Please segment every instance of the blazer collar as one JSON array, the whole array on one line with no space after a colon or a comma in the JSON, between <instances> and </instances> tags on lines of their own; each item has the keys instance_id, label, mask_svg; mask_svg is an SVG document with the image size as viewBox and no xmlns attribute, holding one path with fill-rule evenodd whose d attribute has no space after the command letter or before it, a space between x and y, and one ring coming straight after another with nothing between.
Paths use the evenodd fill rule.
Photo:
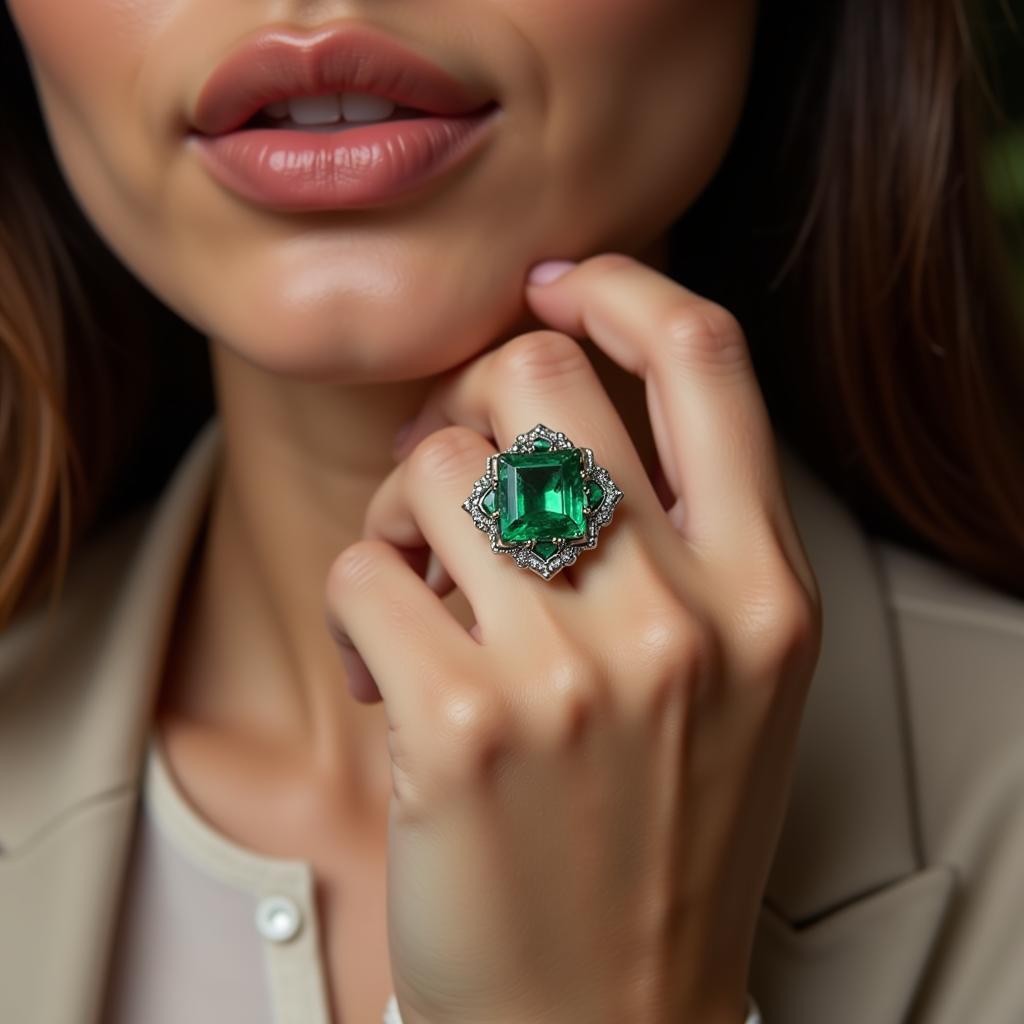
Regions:
<instances>
[{"instance_id":1,"label":"blazer collar","mask_svg":"<svg viewBox=\"0 0 1024 1024\"><path fill-rule=\"evenodd\" d=\"M100 997L94 987L113 935L114 915L143 764L145 744L182 581L204 521L223 450L222 428L216 415L201 428L154 507L142 509L82 551L69 577L41 667L30 660L48 625L41 615L16 620L0 642L0 777L9 783L0 787L0 904L17 885L45 887L44 865L74 865L77 878L91 856L107 903L83 909L78 918L54 907L54 922L72 936L76 920L94 936L92 973L77 947L81 976L79 1009ZM782 928L798 925L919 870L898 699L898 669L884 586L872 544L842 503L780 442L780 462L792 512L820 585L824 610L822 653L805 709L791 798L766 893L765 906ZM91 814L106 816L104 827L61 854L60 839ZM922 927L922 943L935 925L931 918Z\"/></svg>"},{"instance_id":2,"label":"blazer collar","mask_svg":"<svg viewBox=\"0 0 1024 1024\"><path fill-rule=\"evenodd\" d=\"M18 778L18 785L0 787L0 846L9 852L24 848L73 807L139 781L145 742L184 573L206 513L222 442L219 420L214 416L200 429L155 505L137 510L84 548L69 574L54 617L32 614L15 621L0 646L0 778Z\"/></svg>"}]
</instances>

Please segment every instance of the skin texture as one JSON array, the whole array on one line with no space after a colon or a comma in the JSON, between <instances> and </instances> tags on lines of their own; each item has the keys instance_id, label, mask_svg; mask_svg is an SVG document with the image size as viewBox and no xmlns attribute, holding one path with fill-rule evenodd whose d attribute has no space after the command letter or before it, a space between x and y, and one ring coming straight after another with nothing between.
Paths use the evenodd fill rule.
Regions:
<instances>
[{"instance_id":1,"label":"skin texture","mask_svg":"<svg viewBox=\"0 0 1024 1024\"><path fill-rule=\"evenodd\" d=\"M756 0L467 0L371 7L365 20L491 92L504 108L500 128L462 172L404 202L369 209L283 215L249 205L216 185L182 143L202 82L238 39L269 23L309 29L353 12L325 3L159 0L9 0L64 176L100 234L139 279L208 337L227 449L205 532L184 586L157 714L169 763L192 803L220 829L263 853L308 858L317 873L333 1002L339 1020L376 1021L393 981L407 1022L595 1020L611 1005L628 1021L741 1021L749 940L781 813L803 693L817 650L816 591L783 499L766 415L739 329L727 315L663 276L665 230L711 180L736 127L749 75ZM547 583L495 557L458 507L492 451L541 419L591 448L627 494L596 550ZM547 290L524 286L531 265L557 256L586 262ZM569 793L601 812L561 830ZM426 410L396 466L394 432L426 404ZM451 914L451 895L463 882L474 891L473 914ZM686 853L687 877L677 877L679 842L704 828L705 844ZM589 865L563 902L565 865ZM421 579L427 542L434 552L433 593ZM703 713L704 745L688 743ZM416 903L413 885L443 902ZM666 906L684 923L665 930ZM511 387L496 387L495 359ZM347 633L361 657L339 647Z\"/></svg>"}]
</instances>

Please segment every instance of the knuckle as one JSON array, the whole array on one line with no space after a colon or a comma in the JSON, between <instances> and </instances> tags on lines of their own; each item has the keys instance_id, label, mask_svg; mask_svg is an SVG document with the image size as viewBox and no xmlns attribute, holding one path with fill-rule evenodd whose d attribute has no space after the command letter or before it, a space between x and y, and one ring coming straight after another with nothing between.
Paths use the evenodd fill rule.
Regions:
<instances>
[{"instance_id":1,"label":"knuckle","mask_svg":"<svg viewBox=\"0 0 1024 1024\"><path fill-rule=\"evenodd\" d=\"M548 665L544 674L546 692L551 700L570 705L591 701L598 695L599 674L596 663L589 655L582 652L575 652L563 656Z\"/></svg>"},{"instance_id":2,"label":"knuckle","mask_svg":"<svg viewBox=\"0 0 1024 1024\"><path fill-rule=\"evenodd\" d=\"M633 647L636 663L644 666L643 675L648 682L640 690L644 706L653 710L663 709L667 702L675 700L692 701L697 697L700 685L706 680L708 663L713 647L708 626L677 599L670 603L663 602L640 617L634 628L636 640Z\"/></svg>"},{"instance_id":3,"label":"knuckle","mask_svg":"<svg viewBox=\"0 0 1024 1024\"><path fill-rule=\"evenodd\" d=\"M801 667L808 668L816 661L821 641L822 619L820 602L815 591L810 593L801 581L791 573L777 579L765 597L754 604L747 614L748 636L769 679L782 682Z\"/></svg>"},{"instance_id":4,"label":"knuckle","mask_svg":"<svg viewBox=\"0 0 1024 1024\"><path fill-rule=\"evenodd\" d=\"M331 565L328 574L326 588L329 599L336 599L338 595L355 590L361 590L371 585L380 571L383 561L390 553L390 547L387 542L376 539L360 539L347 547L337 556Z\"/></svg>"},{"instance_id":5,"label":"knuckle","mask_svg":"<svg viewBox=\"0 0 1024 1024\"><path fill-rule=\"evenodd\" d=\"M484 445L480 436L469 427L457 424L443 427L428 435L417 444L406 460L409 473L416 479L425 482L459 480L465 478L467 465L479 463Z\"/></svg>"},{"instance_id":6,"label":"knuckle","mask_svg":"<svg viewBox=\"0 0 1024 1024\"><path fill-rule=\"evenodd\" d=\"M530 386L567 376L589 371L590 365L589 360L577 341L568 335L552 330L538 330L521 335L506 343L501 349L497 358L499 371L514 380Z\"/></svg>"},{"instance_id":7,"label":"knuckle","mask_svg":"<svg viewBox=\"0 0 1024 1024\"><path fill-rule=\"evenodd\" d=\"M654 663L668 669L692 671L698 668L703 661L707 644L705 627L680 603L670 606L662 606L647 615L642 623L642 643Z\"/></svg>"},{"instance_id":8,"label":"knuckle","mask_svg":"<svg viewBox=\"0 0 1024 1024\"><path fill-rule=\"evenodd\" d=\"M669 309L661 325L661 334L666 338L665 353L673 361L691 365L718 367L728 370L746 364L748 352L745 334L737 318L726 308L708 300L699 299L683 301Z\"/></svg>"},{"instance_id":9,"label":"knuckle","mask_svg":"<svg viewBox=\"0 0 1024 1024\"><path fill-rule=\"evenodd\" d=\"M542 698L538 705L544 719L543 733L551 745L562 746L579 736L602 702L604 693L601 675L595 660L583 652L575 652L563 656L548 664L543 672Z\"/></svg>"},{"instance_id":10,"label":"knuckle","mask_svg":"<svg viewBox=\"0 0 1024 1024\"><path fill-rule=\"evenodd\" d=\"M430 821L439 809L478 789L492 775L499 756L509 748L508 717L503 700L497 692L449 678L443 683L438 682L436 695L427 702L428 714L422 728L406 725L402 730L392 729L389 733L389 748L393 769L393 792L398 802L396 809L407 823L420 824Z\"/></svg>"},{"instance_id":11,"label":"knuckle","mask_svg":"<svg viewBox=\"0 0 1024 1024\"><path fill-rule=\"evenodd\" d=\"M438 709L441 730L445 738L444 746L461 774L467 767L472 768L481 763L504 737L506 729L506 714L502 703L494 691L481 687L471 689L463 688L447 694L440 702Z\"/></svg>"}]
</instances>

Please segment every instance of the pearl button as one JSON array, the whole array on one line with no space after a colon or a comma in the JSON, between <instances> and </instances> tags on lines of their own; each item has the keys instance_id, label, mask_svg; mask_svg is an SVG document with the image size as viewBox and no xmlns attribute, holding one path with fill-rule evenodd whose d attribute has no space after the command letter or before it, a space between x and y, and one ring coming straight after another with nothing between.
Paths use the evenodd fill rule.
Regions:
<instances>
[{"instance_id":1,"label":"pearl button","mask_svg":"<svg viewBox=\"0 0 1024 1024\"><path fill-rule=\"evenodd\" d=\"M261 898L256 910L256 922L261 935L271 941L281 943L289 941L297 934L302 922L302 915L296 903L287 896L278 895Z\"/></svg>"}]
</instances>

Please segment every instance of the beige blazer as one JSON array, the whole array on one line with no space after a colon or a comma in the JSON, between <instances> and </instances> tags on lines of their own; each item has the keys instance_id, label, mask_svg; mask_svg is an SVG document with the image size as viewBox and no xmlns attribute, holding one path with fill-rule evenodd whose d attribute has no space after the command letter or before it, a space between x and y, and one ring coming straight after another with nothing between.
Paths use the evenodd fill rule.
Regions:
<instances>
[{"instance_id":1,"label":"beige blazer","mask_svg":"<svg viewBox=\"0 0 1024 1024\"><path fill-rule=\"evenodd\" d=\"M843 505L782 446L783 471L793 513L821 586L825 615L822 653L806 708L791 799L759 921L750 985L769 1024L1024 1024L1024 605L940 564L865 534ZM51 633L42 610L20 617L0 637L0 1018L1 1024L98 1024L140 782L144 744L183 572L203 520L223 437L215 417L200 432L157 503L132 514L78 552ZM40 642L47 658L33 676L32 652Z\"/></svg>"}]
</instances>

